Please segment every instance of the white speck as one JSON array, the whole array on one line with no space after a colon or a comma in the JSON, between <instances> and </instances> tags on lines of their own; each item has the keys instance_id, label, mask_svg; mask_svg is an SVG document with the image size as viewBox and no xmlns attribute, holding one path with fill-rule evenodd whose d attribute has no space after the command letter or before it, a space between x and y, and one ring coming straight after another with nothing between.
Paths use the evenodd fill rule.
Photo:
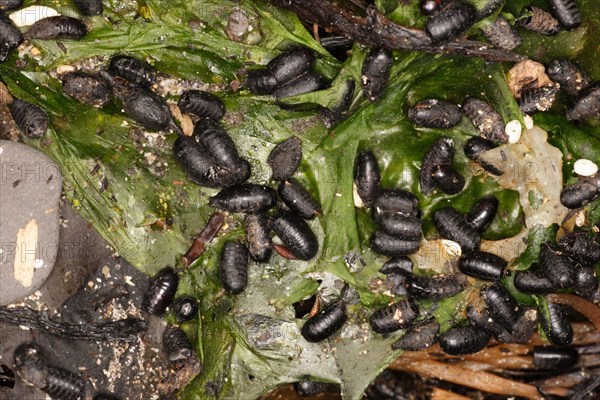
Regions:
<instances>
[{"instance_id":1,"label":"white speck","mask_svg":"<svg viewBox=\"0 0 600 400\"><path fill-rule=\"evenodd\" d=\"M49 7L43 6L36 5L28 7L16 11L10 14L9 17L14 23L18 27L23 27L32 25L36 22L42 19L46 18L60 15L57 10Z\"/></svg>"},{"instance_id":2,"label":"white speck","mask_svg":"<svg viewBox=\"0 0 600 400\"><path fill-rule=\"evenodd\" d=\"M63 64L64 65L59 65L56 69L57 74L65 74L73 72L75 72L77 68L71 65Z\"/></svg>"},{"instance_id":3,"label":"white speck","mask_svg":"<svg viewBox=\"0 0 600 400\"><path fill-rule=\"evenodd\" d=\"M528 129L532 129L534 126L534 122L531 116L527 115L525 115L524 118L525 128Z\"/></svg>"},{"instance_id":4,"label":"white speck","mask_svg":"<svg viewBox=\"0 0 600 400\"><path fill-rule=\"evenodd\" d=\"M42 268L44 265L44 260L40 259L36 259L35 261L34 268L37 269Z\"/></svg>"},{"instance_id":5,"label":"white speck","mask_svg":"<svg viewBox=\"0 0 600 400\"><path fill-rule=\"evenodd\" d=\"M574 164L574 172L581 176L592 176L598 172L598 167L593 161L586 159L578 159Z\"/></svg>"},{"instance_id":6,"label":"white speck","mask_svg":"<svg viewBox=\"0 0 600 400\"><path fill-rule=\"evenodd\" d=\"M508 122L505 127L505 132L508 136L508 142L512 144L516 143L520 140L522 129L521 123L517 120L513 120L509 122Z\"/></svg>"},{"instance_id":7,"label":"white speck","mask_svg":"<svg viewBox=\"0 0 600 400\"><path fill-rule=\"evenodd\" d=\"M441 239L441 243L445 250L449 255L455 256L459 256L462 254L462 250L460 245L456 242L449 240L445 239Z\"/></svg>"},{"instance_id":8,"label":"white speck","mask_svg":"<svg viewBox=\"0 0 600 400\"><path fill-rule=\"evenodd\" d=\"M0 154L4 153L3 152L3 148L1 146L0 148Z\"/></svg>"},{"instance_id":9,"label":"white speck","mask_svg":"<svg viewBox=\"0 0 600 400\"><path fill-rule=\"evenodd\" d=\"M132 281L132 277L130 276L125 276L125 283L130 286L135 286L135 285Z\"/></svg>"},{"instance_id":10,"label":"white speck","mask_svg":"<svg viewBox=\"0 0 600 400\"><path fill-rule=\"evenodd\" d=\"M355 207L359 208L363 208L366 206L365 205L360 196L358 193L356 184L354 182L353 185L353 198Z\"/></svg>"},{"instance_id":11,"label":"white speck","mask_svg":"<svg viewBox=\"0 0 600 400\"><path fill-rule=\"evenodd\" d=\"M576 226L581 227L585 225L586 219L585 211L581 210L576 214L575 221Z\"/></svg>"},{"instance_id":12,"label":"white speck","mask_svg":"<svg viewBox=\"0 0 600 400\"><path fill-rule=\"evenodd\" d=\"M30 330L30 328L26 326L20 325L20 327L19 325L20 329L25 330Z\"/></svg>"},{"instance_id":13,"label":"white speck","mask_svg":"<svg viewBox=\"0 0 600 400\"><path fill-rule=\"evenodd\" d=\"M342 197L342 194L338 192L334 194L336 195L334 196L338 197Z\"/></svg>"}]
</instances>

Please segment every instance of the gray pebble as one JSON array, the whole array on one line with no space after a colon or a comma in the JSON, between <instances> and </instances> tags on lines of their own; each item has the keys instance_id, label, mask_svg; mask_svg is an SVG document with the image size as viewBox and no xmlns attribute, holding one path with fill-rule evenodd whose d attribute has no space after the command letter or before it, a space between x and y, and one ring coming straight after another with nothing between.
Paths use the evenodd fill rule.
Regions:
<instances>
[{"instance_id":1,"label":"gray pebble","mask_svg":"<svg viewBox=\"0 0 600 400\"><path fill-rule=\"evenodd\" d=\"M58 166L49 158L40 151L20 143L0 140L0 226L0 281L2 285L0 292L0 306L11 304L35 292L44 282L52 270L56 258L59 236L59 203L62 187L62 178Z\"/></svg>"}]
</instances>

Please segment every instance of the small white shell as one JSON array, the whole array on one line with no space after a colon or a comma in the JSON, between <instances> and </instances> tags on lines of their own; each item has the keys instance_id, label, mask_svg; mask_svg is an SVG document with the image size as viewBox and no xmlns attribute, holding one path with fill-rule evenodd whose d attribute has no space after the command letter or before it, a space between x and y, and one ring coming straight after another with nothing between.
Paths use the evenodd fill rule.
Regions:
<instances>
[{"instance_id":1,"label":"small white shell","mask_svg":"<svg viewBox=\"0 0 600 400\"><path fill-rule=\"evenodd\" d=\"M366 206L365 205L360 196L358 193L356 184L354 182L353 185L353 198L355 207L359 208L363 208Z\"/></svg>"},{"instance_id":2,"label":"small white shell","mask_svg":"<svg viewBox=\"0 0 600 400\"><path fill-rule=\"evenodd\" d=\"M9 17L17 27L23 27L32 25L39 20L46 18L60 15L57 10L45 6L33 5L16 11L10 14Z\"/></svg>"},{"instance_id":3,"label":"small white shell","mask_svg":"<svg viewBox=\"0 0 600 400\"><path fill-rule=\"evenodd\" d=\"M576 215L575 220L575 225L579 227L581 227L585 225L586 219L586 213L585 213L582 208Z\"/></svg>"},{"instance_id":4,"label":"small white shell","mask_svg":"<svg viewBox=\"0 0 600 400\"><path fill-rule=\"evenodd\" d=\"M520 140L522 131L522 127L520 121L516 120L511 120L513 121L508 122L505 127L505 132L508 136L508 142L512 144L516 143Z\"/></svg>"},{"instance_id":5,"label":"small white shell","mask_svg":"<svg viewBox=\"0 0 600 400\"><path fill-rule=\"evenodd\" d=\"M574 164L574 172L581 176L592 176L598 172L598 167L593 161L586 159L578 159Z\"/></svg>"},{"instance_id":6,"label":"small white shell","mask_svg":"<svg viewBox=\"0 0 600 400\"><path fill-rule=\"evenodd\" d=\"M461 245L456 242L449 240L445 239L441 239L441 243L447 254L458 257L461 256L462 252Z\"/></svg>"},{"instance_id":7,"label":"small white shell","mask_svg":"<svg viewBox=\"0 0 600 400\"><path fill-rule=\"evenodd\" d=\"M527 129L532 129L534 126L534 122L532 117L528 115L524 115L524 121L526 130Z\"/></svg>"},{"instance_id":8,"label":"small white shell","mask_svg":"<svg viewBox=\"0 0 600 400\"><path fill-rule=\"evenodd\" d=\"M70 65L66 64L61 64L63 65L59 65L56 69L57 74L61 75L71 73L76 71L77 70L75 66Z\"/></svg>"}]
</instances>

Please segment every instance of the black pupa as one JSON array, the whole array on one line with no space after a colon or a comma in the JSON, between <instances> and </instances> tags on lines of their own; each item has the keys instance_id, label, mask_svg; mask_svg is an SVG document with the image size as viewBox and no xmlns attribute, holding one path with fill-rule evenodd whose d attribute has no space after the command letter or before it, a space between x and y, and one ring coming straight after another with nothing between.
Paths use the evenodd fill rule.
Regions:
<instances>
[{"instance_id":1,"label":"black pupa","mask_svg":"<svg viewBox=\"0 0 600 400\"><path fill-rule=\"evenodd\" d=\"M0 12L4 12L20 8L23 4L23 0L0 0Z\"/></svg>"},{"instance_id":2,"label":"black pupa","mask_svg":"<svg viewBox=\"0 0 600 400\"><path fill-rule=\"evenodd\" d=\"M462 110L467 117L475 126L480 134L487 139L499 143L504 143L508 141L508 136L505 132L505 125L502 116L488 103L474 97L469 97L462 103Z\"/></svg>"},{"instance_id":3,"label":"black pupa","mask_svg":"<svg viewBox=\"0 0 600 400\"><path fill-rule=\"evenodd\" d=\"M465 218L468 224L469 224L479 232L483 232L491 223L494 219L498 210L499 203L496 197L490 196L486 196L477 202L471 209Z\"/></svg>"},{"instance_id":4,"label":"black pupa","mask_svg":"<svg viewBox=\"0 0 600 400\"><path fill-rule=\"evenodd\" d=\"M570 344L573 340L573 329L565 313L563 305L552 303L548 301L546 307L540 305L539 316L540 314L540 323L550 342L558 346L565 346Z\"/></svg>"},{"instance_id":5,"label":"black pupa","mask_svg":"<svg viewBox=\"0 0 600 400\"><path fill-rule=\"evenodd\" d=\"M583 92L580 97L576 99L574 103L567 109L566 116L570 121L581 121L591 119L600 119L600 84L596 83Z\"/></svg>"},{"instance_id":6,"label":"black pupa","mask_svg":"<svg viewBox=\"0 0 600 400\"><path fill-rule=\"evenodd\" d=\"M25 34L26 39L40 39L44 40L55 39L69 39L78 40L84 37L88 32L86 25L81 21L72 17L60 16L54 16L41 19L34 23Z\"/></svg>"},{"instance_id":7,"label":"black pupa","mask_svg":"<svg viewBox=\"0 0 600 400\"><path fill-rule=\"evenodd\" d=\"M279 195L290 210L305 219L310 219L322 215L322 211L321 207L317 201L299 182L292 178L288 179L290 180L282 181L279 186L278 191Z\"/></svg>"},{"instance_id":8,"label":"black pupa","mask_svg":"<svg viewBox=\"0 0 600 400\"><path fill-rule=\"evenodd\" d=\"M554 250L549 243L543 243L540 248L539 258L541 269L546 278L551 281L554 286L561 289L571 288L574 282L575 274L574 268L570 260L564 255Z\"/></svg>"},{"instance_id":9,"label":"black pupa","mask_svg":"<svg viewBox=\"0 0 600 400\"><path fill-rule=\"evenodd\" d=\"M494 320L505 326L503 327L510 332L518 319L520 310L516 301L502 285L497 283L489 286L482 290L482 296L492 314Z\"/></svg>"},{"instance_id":10,"label":"black pupa","mask_svg":"<svg viewBox=\"0 0 600 400\"><path fill-rule=\"evenodd\" d=\"M393 257L409 255L419 250L420 244L420 239L403 239L393 235L391 235L381 230L378 230L372 235L370 243L372 249L375 253Z\"/></svg>"},{"instance_id":11,"label":"black pupa","mask_svg":"<svg viewBox=\"0 0 600 400\"><path fill-rule=\"evenodd\" d=\"M520 271L516 273L514 280L514 285L516 289L523 293L532 294L548 294L554 292L555 288L551 281L546 278L542 273L529 271Z\"/></svg>"},{"instance_id":12,"label":"black pupa","mask_svg":"<svg viewBox=\"0 0 600 400\"><path fill-rule=\"evenodd\" d=\"M174 143L173 150L175 157L189 175L190 179L200 185L208 187L219 188L234 186L245 182L250 176L250 165L246 160L242 159L238 168L231 170L219 167L208 153L207 149L191 137L181 136Z\"/></svg>"},{"instance_id":13,"label":"black pupa","mask_svg":"<svg viewBox=\"0 0 600 400\"><path fill-rule=\"evenodd\" d=\"M46 132L48 128L49 122L47 114L39 107L35 105L19 99L15 99L11 105L11 115L17 126L25 135L31 138L41 138Z\"/></svg>"},{"instance_id":14,"label":"black pupa","mask_svg":"<svg viewBox=\"0 0 600 400\"><path fill-rule=\"evenodd\" d=\"M474 24L477 13L474 7L469 3L459 0L451 2L440 10L438 13L433 15L428 21L425 28L426 33L434 43L442 43L453 39L470 28Z\"/></svg>"},{"instance_id":15,"label":"black pupa","mask_svg":"<svg viewBox=\"0 0 600 400\"><path fill-rule=\"evenodd\" d=\"M409 298L399 301L376 311L370 316L370 323L373 331L383 334L394 332L407 326L417 318L419 309L415 301Z\"/></svg>"},{"instance_id":16,"label":"black pupa","mask_svg":"<svg viewBox=\"0 0 600 400\"><path fill-rule=\"evenodd\" d=\"M512 50L517 47L522 43L522 39L513 25L510 24L507 20L500 16L498 16L494 22L483 26L482 30L487 40L494 46L508 50Z\"/></svg>"},{"instance_id":17,"label":"black pupa","mask_svg":"<svg viewBox=\"0 0 600 400\"><path fill-rule=\"evenodd\" d=\"M453 274L428 276L414 276L409 279L409 292L414 298L418 299L439 300L456 295L467 287L467 279L465 275L458 273Z\"/></svg>"},{"instance_id":18,"label":"black pupa","mask_svg":"<svg viewBox=\"0 0 600 400\"><path fill-rule=\"evenodd\" d=\"M397 189L378 189L375 193L372 210L373 216L377 222L388 215L396 214L408 217L418 217L420 212L418 206L418 198L412 193L405 190Z\"/></svg>"},{"instance_id":19,"label":"black pupa","mask_svg":"<svg viewBox=\"0 0 600 400\"><path fill-rule=\"evenodd\" d=\"M378 225L383 231L400 239L407 240L419 240L422 234L421 227L421 220L416 217L405 216L400 214L393 214L389 213L380 217L378 220Z\"/></svg>"},{"instance_id":20,"label":"black pupa","mask_svg":"<svg viewBox=\"0 0 600 400\"><path fill-rule=\"evenodd\" d=\"M492 174L499 176L504 172L494 165L483 160L481 156L483 153L497 146L491 141L487 139L480 137L473 137L466 142L464 148L464 152L467 158L479 164L483 169Z\"/></svg>"},{"instance_id":21,"label":"black pupa","mask_svg":"<svg viewBox=\"0 0 600 400\"><path fill-rule=\"evenodd\" d=\"M480 242L481 240L478 232L470 225L466 222L465 217L456 210L452 208L444 208L433 213L433 221L438 231L442 237L458 243L461 247L463 253L466 253L474 251L479 248Z\"/></svg>"},{"instance_id":22,"label":"black pupa","mask_svg":"<svg viewBox=\"0 0 600 400\"><path fill-rule=\"evenodd\" d=\"M301 142L298 138L294 136L276 145L270 153L267 159L267 163L271 166L273 179L283 181L289 179L296 171L300 163L302 156L302 151Z\"/></svg>"},{"instance_id":23,"label":"black pupa","mask_svg":"<svg viewBox=\"0 0 600 400\"><path fill-rule=\"evenodd\" d=\"M317 254L318 248L318 240L308 224L300 217L290 213L284 213L274 220L273 229L283 243L292 253L295 257L301 260L307 261L311 259Z\"/></svg>"},{"instance_id":24,"label":"black pupa","mask_svg":"<svg viewBox=\"0 0 600 400\"><path fill-rule=\"evenodd\" d=\"M338 301L326 307L313 317L309 318L302 328L301 331L302 336L309 342L319 342L325 340L339 330L343 326L347 319L346 310L346 304L342 301Z\"/></svg>"},{"instance_id":25,"label":"black pupa","mask_svg":"<svg viewBox=\"0 0 600 400\"><path fill-rule=\"evenodd\" d=\"M560 23L565 29L570 30L577 28L581 25L582 20L582 16L574 0L549 0L550 4L550 9L552 14Z\"/></svg>"},{"instance_id":26,"label":"black pupa","mask_svg":"<svg viewBox=\"0 0 600 400\"><path fill-rule=\"evenodd\" d=\"M405 256L401 256L392 258L385 263L379 271L380 272L387 275L392 274L398 274L410 277L412 275L413 265L412 261L409 257Z\"/></svg>"},{"instance_id":27,"label":"black pupa","mask_svg":"<svg viewBox=\"0 0 600 400\"><path fill-rule=\"evenodd\" d=\"M244 244L237 242L226 242L222 249L219 264L220 278L223 289L230 294L238 294L244 291L248 282L248 252L247 248Z\"/></svg>"},{"instance_id":28,"label":"black pupa","mask_svg":"<svg viewBox=\"0 0 600 400\"><path fill-rule=\"evenodd\" d=\"M246 233L246 238L248 245L249 254L252 259L257 262L263 262L268 261L273 249L270 233L270 224L266 215L262 213L250 214L246 215L244 222Z\"/></svg>"},{"instance_id":29,"label":"black pupa","mask_svg":"<svg viewBox=\"0 0 600 400\"><path fill-rule=\"evenodd\" d=\"M507 261L498 256L491 253L479 251L473 251L466 254L462 255L459 261L459 268L462 273L479 279L493 281L497 281L501 279L508 264Z\"/></svg>"},{"instance_id":30,"label":"black pupa","mask_svg":"<svg viewBox=\"0 0 600 400\"><path fill-rule=\"evenodd\" d=\"M111 100L111 89L109 83L103 78L98 76L79 71L77 72L70 73L61 77L64 92L82 103L98 107L102 107Z\"/></svg>"},{"instance_id":31,"label":"black pupa","mask_svg":"<svg viewBox=\"0 0 600 400\"><path fill-rule=\"evenodd\" d=\"M180 329L176 327L169 327L163 332L162 340L163 348L167 357L171 362L175 362L188 359L193 353L191 345L185 333Z\"/></svg>"},{"instance_id":32,"label":"black pupa","mask_svg":"<svg viewBox=\"0 0 600 400\"><path fill-rule=\"evenodd\" d=\"M76 5L82 15L91 16L101 15L103 10L102 0L74 0L74 4Z\"/></svg>"},{"instance_id":33,"label":"black pupa","mask_svg":"<svg viewBox=\"0 0 600 400\"><path fill-rule=\"evenodd\" d=\"M579 354L575 348L571 347L539 346L535 346L533 350L533 366L537 368L552 370L566 368L570 367L576 364L579 358Z\"/></svg>"},{"instance_id":34,"label":"black pupa","mask_svg":"<svg viewBox=\"0 0 600 400\"><path fill-rule=\"evenodd\" d=\"M24 39L21 33L8 18L4 18L0 13L0 63L4 62L8 56L11 50L15 49L17 47L22 43Z\"/></svg>"},{"instance_id":35,"label":"black pupa","mask_svg":"<svg viewBox=\"0 0 600 400\"><path fill-rule=\"evenodd\" d=\"M182 113L190 113L200 117L205 117L217 121L221 119L225 113L225 107L222 101L215 95L208 92L196 90L191 90L183 93L179 99L178 106Z\"/></svg>"},{"instance_id":36,"label":"black pupa","mask_svg":"<svg viewBox=\"0 0 600 400\"><path fill-rule=\"evenodd\" d=\"M152 67L145 62L130 56L124 55L116 55L111 58L108 67L108 71L113 75L118 76L126 80L135 85L148 88L154 84L156 80L156 74L152 69Z\"/></svg>"},{"instance_id":37,"label":"black pupa","mask_svg":"<svg viewBox=\"0 0 600 400\"><path fill-rule=\"evenodd\" d=\"M323 79L319 74L313 71L308 71L302 75L276 88L273 94L277 100L299 95L319 90L323 85Z\"/></svg>"},{"instance_id":38,"label":"black pupa","mask_svg":"<svg viewBox=\"0 0 600 400\"><path fill-rule=\"evenodd\" d=\"M561 250L570 258L581 264L592 266L600 262L600 244L591 238L589 238L585 232L572 232L565 235L558 240L558 244Z\"/></svg>"},{"instance_id":39,"label":"black pupa","mask_svg":"<svg viewBox=\"0 0 600 400\"><path fill-rule=\"evenodd\" d=\"M266 211L273 207L277 200L277 194L274 190L267 186L255 184L243 184L223 189L217 194L209 199L209 205L230 212L258 213Z\"/></svg>"},{"instance_id":40,"label":"black pupa","mask_svg":"<svg viewBox=\"0 0 600 400\"><path fill-rule=\"evenodd\" d=\"M86 386L85 382L81 376L65 369L53 367L48 367L48 374L46 378L47 386L41 389L53 399L68 400L82 400L85 398Z\"/></svg>"},{"instance_id":41,"label":"black pupa","mask_svg":"<svg viewBox=\"0 0 600 400\"><path fill-rule=\"evenodd\" d=\"M450 165L437 165L433 168L431 176L437 188L443 193L450 195L454 195L460 193L463 189L465 185L465 178L455 169Z\"/></svg>"},{"instance_id":42,"label":"black pupa","mask_svg":"<svg viewBox=\"0 0 600 400\"><path fill-rule=\"evenodd\" d=\"M559 58L549 62L546 68L547 75L555 82L560 83L560 89L573 97L577 95L590 86L591 82L589 75L574 62L564 58Z\"/></svg>"},{"instance_id":43,"label":"black pupa","mask_svg":"<svg viewBox=\"0 0 600 400\"><path fill-rule=\"evenodd\" d=\"M285 52L272 59L267 65L267 67L279 85L292 80L301 75L310 69L314 63L315 59L315 53L310 49L303 47Z\"/></svg>"},{"instance_id":44,"label":"black pupa","mask_svg":"<svg viewBox=\"0 0 600 400\"><path fill-rule=\"evenodd\" d=\"M178 274L170 266L163 269L153 278L147 291L142 305L142 309L153 315L161 317L171 303L177 291L179 280Z\"/></svg>"},{"instance_id":45,"label":"black pupa","mask_svg":"<svg viewBox=\"0 0 600 400\"><path fill-rule=\"evenodd\" d=\"M530 15L520 20L521 26L526 29L543 35L555 35L559 33L560 29L560 23L549 13L537 7L526 7L525 11L530 14Z\"/></svg>"},{"instance_id":46,"label":"black pupa","mask_svg":"<svg viewBox=\"0 0 600 400\"><path fill-rule=\"evenodd\" d=\"M204 119L196 124L194 129L193 136L208 152L215 163L224 168L233 171L239 167L242 161L239 155L236 145L228 133L216 122L210 119Z\"/></svg>"},{"instance_id":47,"label":"black pupa","mask_svg":"<svg viewBox=\"0 0 600 400\"><path fill-rule=\"evenodd\" d=\"M598 279L596 275L596 271L594 267L588 266L577 266L575 272L575 277L573 287L575 293L582 297L589 299L597 292L599 285Z\"/></svg>"},{"instance_id":48,"label":"black pupa","mask_svg":"<svg viewBox=\"0 0 600 400\"><path fill-rule=\"evenodd\" d=\"M407 351L416 351L425 350L437 342L440 327L439 323L434 321L416 325L408 329L408 332L392 345L392 349L398 350L399 349Z\"/></svg>"},{"instance_id":49,"label":"black pupa","mask_svg":"<svg viewBox=\"0 0 600 400\"><path fill-rule=\"evenodd\" d=\"M595 175L581 179L574 184L564 187L561 192L560 197L561 203L568 208L573 209L582 207L600 197L600 173L596 173Z\"/></svg>"},{"instance_id":50,"label":"black pupa","mask_svg":"<svg viewBox=\"0 0 600 400\"><path fill-rule=\"evenodd\" d=\"M420 176L420 191L425 195L430 195L436 187L436 184L432 176L435 167L439 165L451 166L454 155L454 141L450 138L442 137L433 144L426 154L421 165Z\"/></svg>"},{"instance_id":51,"label":"black pupa","mask_svg":"<svg viewBox=\"0 0 600 400\"><path fill-rule=\"evenodd\" d=\"M136 86L130 87L121 83L103 70L100 74L110 82L114 93L121 101L125 114L144 127L150 129L157 131L171 129L182 136L184 136L180 129L175 123L168 105L164 99L149 89Z\"/></svg>"},{"instance_id":52,"label":"black pupa","mask_svg":"<svg viewBox=\"0 0 600 400\"><path fill-rule=\"evenodd\" d=\"M559 86L553 83L551 83L541 87L522 90L521 92L521 96L518 102L520 108L523 113L531 114L540 111L546 111L550 109L554 103L559 90Z\"/></svg>"},{"instance_id":53,"label":"black pupa","mask_svg":"<svg viewBox=\"0 0 600 400\"><path fill-rule=\"evenodd\" d=\"M370 151L361 151L358 155L355 164L354 180L357 192L364 205L367 207L371 207L377 191L381 177L377 161L374 154Z\"/></svg>"},{"instance_id":54,"label":"black pupa","mask_svg":"<svg viewBox=\"0 0 600 400\"><path fill-rule=\"evenodd\" d=\"M457 105L448 101L436 99L427 99L416 104L408 110L408 119L418 126L430 128L449 128L458 124L462 118L462 113L460 107Z\"/></svg>"},{"instance_id":55,"label":"black pupa","mask_svg":"<svg viewBox=\"0 0 600 400\"><path fill-rule=\"evenodd\" d=\"M449 355L463 355L476 353L484 348L487 344L491 337L491 334L486 330L477 326L468 325L463 327L455 327L451 328L439 336L439 343L442 350Z\"/></svg>"},{"instance_id":56,"label":"black pupa","mask_svg":"<svg viewBox=\"0 0 600 400\"><path fill-rule=\"evenodd\" d=\"M197 300L190 296L181 296L173 301L173 310L179 322L185 322L194 319L198 314L198 305Z\"/></svg>"},{"instance_id":57,"label":"black pupa","mask_svg":"<svg viewBox=\"0 0 600 400\"><path fill-rule=\"evenodd\" d=\"M47 365L40 348L36 344L27 343L19 346L15 351L15 364L16 370L22 380L46 393L53 399L66 400L84 400L86 389L86 384L83 378L77 374L67 370Z\"/></svg>"},{"instance_id":58,"label":"black pupa","mask_svg":"<svg viewBox=\"0 0 600 400\"><path fill-rule=\"evenodd\" d=\"M363 91L365 95L370 102L374 102L378 101L381 95L386 88L388 83L390 70L393 62L393 57L391 52L384 48L376 48L371 50L364 63L362 69L362 76L361 76Z\"/></svg>"}]
</instances>

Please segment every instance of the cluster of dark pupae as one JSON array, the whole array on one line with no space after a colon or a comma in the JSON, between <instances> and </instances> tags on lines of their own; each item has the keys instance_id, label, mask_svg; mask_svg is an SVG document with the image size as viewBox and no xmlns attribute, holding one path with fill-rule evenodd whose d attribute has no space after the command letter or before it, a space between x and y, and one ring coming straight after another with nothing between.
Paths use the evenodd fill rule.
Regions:
<instances>
[{"instance_id":1,"label":"cluster of dark pupae","mask_svg":"<svg viewBox=\"0 0 600 400\"><path fill-rule=\"evenodd\" d=\"M600 117L600 84L591 82L589 76L570 60L558 59L547 64L547 74L554 81L539 87L535 80L523 86L519 94L519 106L524 113L531 113L548 110L553 105L560 88L571 98L571 104L565 114L571 122ZM465 33L476 21L480 21L492 15L504 3L500 1L489 1L479 12L468 2L458 0L422 0L419 8L428 18L425 30L434 43L443 43ZM525 29L543 35L557 35L562 29L572 30L581 26L582 16L574 0L548 0L549 12L539 7L529 6L524 8L522 16L517 17L518 24ZM519 46L522 40L515 26L500 15L492 22L487 22L482 25L482 32L491 44L500 48L511 50Z\"/></svg>"},{"instance_id":2,"label":"cluster of dark pupae","mask_svg":"<svg viewBox=\"0 0 600 400\"><path fill-rule=\"evenodd\" d=\"M85 398L88 385L81 375L48 363L49 355L39 345L32 343L27 343L19 346L14 352L15 367L18 374L24 382L41 390L53 398L59 400L81 400ZM142 306L143 311L162 318L168 306L172 309L178 322L183 323L198 317L198 308L196 300L189 296L180 296L174 300L178 285L179 278L177 273L171 268L165 268L153 279L144 299ZM162 342L165 353L170 362L176 365L181 363L193 356L192 347L185 333L179 328L175 326L169 326L163 333ZM98 393L94 396L94 400L119 400L116 396L106 393Z\"/></svg>"},{"instance_id":3,"label":"cluster of dark pupae","mask_svg":"<svg viewBox=\"0 0 600 400\"><path fill-rule=\"evenodd\" d=\"M363 204L371 209L377 228L371 239L371 249L378 254L392 257L380 270L392 284L394 294L405 298L373 313L370 319L372 330L385 335L404 328L407 332L392 348L411 351L422 350L439 341L442 350L451 355L474 353L484 348L493 335L500 342L527 343L538 324L538 318L549 340L558 347L568 345L573 340L573 332L563 306L549 301L537 311L532 307L521 307L500 281L505 276L508 263L496 255L479 250L481 235L494 219L498 209L498 200L492 196L482 198L465 216L450 206L433 213L432 219L441 237L459 243L462 254L458 261L458 272L434 276L421 276L413 273L411 259L406 256L419 250L421 235L421 224L417 197L407 190L379 188L380 173L376 157L368 150L359 153L356 163L355 178L356 188ZM515 285L519 291L529 294L548 294L567 288L588 299L598 290L598 282L593 265L600 261L600 245L583 232L570 232L560 239L558 244L544 243L540 248L540 272L533 272L535 268L515 274ZM475 126L480 135L467 141L464 150L466 156L494 175L501 175L503 170L482 160L480 154L508 141L503 118L488 102L469 96L460 106L444 100L429 99L419 102L408 110L408 118L417 126L429 128L450 128L460 123L463 113ZM421 165L420 188L422 194L431 195L436 189L448 195L458 194L464 188L465 180L452 166L455 146L451 138L441 137L427 153ZM421 314L415 299L437 301L456 295L468 287L468 277L493 282L480 290L480 299L467 307L467 325L451 327L440 335L440 325L431 318ZM363 89L369 101L377 101L387 84L387 79L393 60L390 52L384 49L373 49L363 65ZM340 329L347 320L344 300L338 300L304 323L302 334L309 341L323 341ZM549 75L569 94L574 95L586 90L590 85L586 74L569 60L559 59L548 64ZM596 174L564 189L561 198L564 205L571 208L581 207L600 196L600 179ZM555 368L576 364L577 354L573 348L537 347L533 351L534 365L540 368ZM597 117L600 103L593 89L578 98L567 114L572 121ZM453 2L444 9L439 1L431 15L438 16L471 6ZM552 2L555 13L578 12L573 2ZM534 112L529 104L539 99L531 92L525 92L520 105L524 112ZM440 42L455 37L440 33ZM586 111L579 111L583 104Z\"/></svg>"},{"instance_id":4,"label":"cluster of dark pupae","mask_svg":"<svg viewBox=\"0 0 600 400\"><path fill-rule=\"evenodd\" d=\"M443 43L453 39L466 32L478 21L484 20L496 12L505 2L494 0L489 1L478 11L471 3L461 0L420 0L420 7L421 13L428 18L425 27L425 31L433 43ZM562 29L571 30L580 26L582 21L581 14L576 5L574 0L548 0L550 12L534 6L525 7L523 15L517 18L519 25L528 30L544 35L557 35ZM522 42L516 28L500 15L492 22L486 22L481 28L484 35L491 44L500 48L511 50L519 46Z\"/></svg>"},{"instance_id":5,"label":"cluster of dark pupae","mask_svg":"<svg viewBox=\"0 0 600 400\"><path fill-rule=\"evenodd\" d=\"M63 16L54 16L41 19L34 23L24 35L19 30L4 13L10 11L20 8L23 4L23 0L8 0L0 2L0 62L4 62L12 50L16 48L26 39L39 39L43 40L60 39L80 39L86 35L88 31L86 25L81 21L75 18ZM74 3L81 14L87 16L93 16L102 14L102 4L101 0L73 0Z\"/></svg>"}]
</instances>

